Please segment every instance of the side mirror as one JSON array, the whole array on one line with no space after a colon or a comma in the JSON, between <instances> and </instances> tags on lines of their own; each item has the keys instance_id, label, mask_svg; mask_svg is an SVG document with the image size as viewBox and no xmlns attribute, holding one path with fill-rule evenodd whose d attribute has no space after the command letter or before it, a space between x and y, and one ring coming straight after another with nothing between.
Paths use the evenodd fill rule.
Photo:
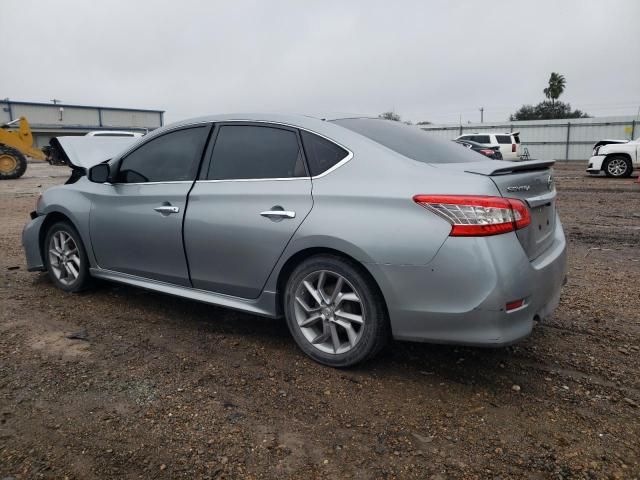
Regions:
<instances>
[{"instance_id":1,"label":"side mirror","mask_svg":"<svg viewBox=\"0 0 640 480\"><path fill-rule=\"evenodd\" d=\"M101 163L89 169L89 181L96 183L104 183L109 181L110 171L110 166L106 163Z\"/></svg>"}]
</instances>

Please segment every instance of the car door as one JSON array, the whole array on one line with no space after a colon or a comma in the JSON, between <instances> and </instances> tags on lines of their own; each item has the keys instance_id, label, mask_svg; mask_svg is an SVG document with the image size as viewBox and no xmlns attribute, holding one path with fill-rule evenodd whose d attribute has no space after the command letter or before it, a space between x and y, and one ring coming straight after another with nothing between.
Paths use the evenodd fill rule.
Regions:
<instances>
[{"instance_id":1,"label":"car door","mask_svg":"<svg viewBox=\"0 0 640 480\"><path fill-rule=\"evenodd\" d=\"M211 126L207 124L194 127L177 129L153 138L125 156L119 162L113 183L99 185L92 199L92 208L90 216L90 233L95 257L100 268L185 286L190 284L182 237L182 225L188 194L194 182Z\"/></svg>"},{"instance_id":2,"label":"car door","mask_svg":"<svg viewBox=\"0 0 640 480\"><path fill-rule=\"evenodd\" d=\"M232 123L217 124L214 134L215 141L209 163L202 171L190 194L184 229L185 248L189 263L193 287L244 298L258 298L269 275L293 234L312 208L311 180L307 172L298 131L294 129L272 124Z\"/></svg>"}]
</instances>

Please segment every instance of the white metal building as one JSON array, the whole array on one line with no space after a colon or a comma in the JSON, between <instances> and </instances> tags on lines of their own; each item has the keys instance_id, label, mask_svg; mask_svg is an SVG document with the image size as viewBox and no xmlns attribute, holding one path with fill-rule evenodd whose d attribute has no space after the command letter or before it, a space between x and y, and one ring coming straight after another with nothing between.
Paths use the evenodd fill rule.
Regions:
<instances>
[{"instance_id":1,"label":"white metal building","mask_svg":"<svg viewBox=\"0 0 640 480\"><path fill-rule=\"evenodd\" d=\"M121 130L146 132L162 126L164 121L164 110L154 110L97 106L27 102L5 99L0 101L0 125L5 124L22 116L26 117L30 124L33 132L36 145L40 147L47 145L52 137L66 135L83 135L90 131L101 130Z\"/></svg>"},{"instance_id":2,"label":"white metal building","mask_svg":"<svg viewBox=\"0 0 640 480\"><path fill-rule=\"evenodd\" d=\"M532 158L562 160L585 160L591 156L593 144L602 139L635 139L640 137L640 122L636 116L617 116L615 117L600 117L576 119L473 123L459 125L451 124L419 126L426 132L447 139L453 139L463 134L489 132L501 132L520 131L521 149L526 146Z\"/></svg>"}]
</instances>

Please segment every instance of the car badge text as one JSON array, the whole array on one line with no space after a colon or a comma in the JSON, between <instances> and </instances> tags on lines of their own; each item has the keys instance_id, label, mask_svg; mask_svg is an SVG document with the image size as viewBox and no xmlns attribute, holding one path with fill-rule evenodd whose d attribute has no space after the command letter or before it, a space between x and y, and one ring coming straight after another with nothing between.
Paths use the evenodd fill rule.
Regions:
<instances>
[{"instance_id":1,"label":"car badge text","mask_svg":"<svg viewBox=\"0 0 640 480\"><path fill-rule=\"evenodd\" d=\"M529 186L531 185L520 185L516 186L513 186L507 187L507 191L510 192L514 192L529 191L531 187Z\"/></svg>"}]
</instances>

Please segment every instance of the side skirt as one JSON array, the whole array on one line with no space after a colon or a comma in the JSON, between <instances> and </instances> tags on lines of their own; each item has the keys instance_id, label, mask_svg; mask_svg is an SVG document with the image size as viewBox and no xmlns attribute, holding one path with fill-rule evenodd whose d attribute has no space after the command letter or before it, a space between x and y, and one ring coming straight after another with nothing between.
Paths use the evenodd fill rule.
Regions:
<instances>
[{"instance_id":1,"label":"side skirt","mask_svg":"<svg viewBox=\"0 0 640 480\"><path fill-rule=\"evenodd\" d=\"M258 299L246 299L220 294L198 289L175 285L163 282L114 271L97 268L91 268L90 273L93 277L115 282L127 284L146 289L214 305L272 318L277 318L276 309L276 292L263 291Z\"/></svg>"}]
</instances>

